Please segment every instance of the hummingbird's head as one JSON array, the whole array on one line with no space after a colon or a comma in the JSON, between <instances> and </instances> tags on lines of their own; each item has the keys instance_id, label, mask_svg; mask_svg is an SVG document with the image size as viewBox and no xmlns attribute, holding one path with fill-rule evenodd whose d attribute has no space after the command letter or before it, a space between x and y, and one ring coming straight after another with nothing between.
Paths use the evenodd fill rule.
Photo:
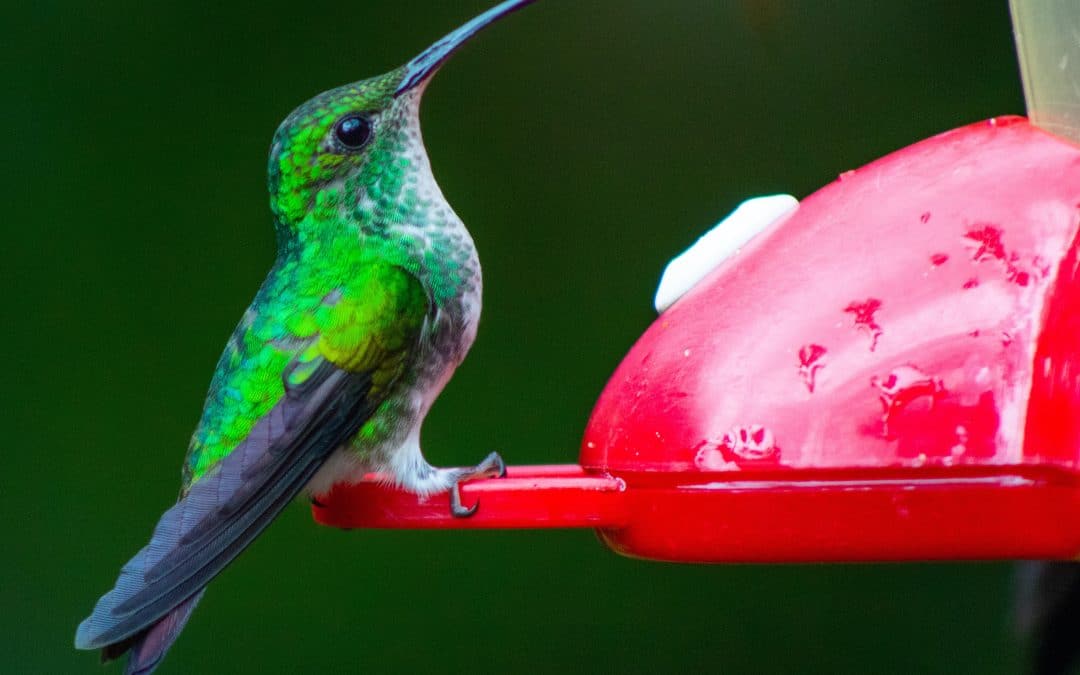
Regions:
<instances>
[{"instance_id":1,"label":"hummingbird's head","mask_svg":"<svg viewBox=\"0 0 1080 675\"><path fill-rule=\"evenodd\" d=\"M430 78L459 46L487 25L535 0L506 0L447 35L405 65L386 74L324 92L295 109L276 130L271 148L268 171L271 207L278 222L286 231L301 230L304 222L346 217L374 227L406 219L425 202L424 188L435 186L419 129L419 101Z\"/></svg>"}]
</instances>

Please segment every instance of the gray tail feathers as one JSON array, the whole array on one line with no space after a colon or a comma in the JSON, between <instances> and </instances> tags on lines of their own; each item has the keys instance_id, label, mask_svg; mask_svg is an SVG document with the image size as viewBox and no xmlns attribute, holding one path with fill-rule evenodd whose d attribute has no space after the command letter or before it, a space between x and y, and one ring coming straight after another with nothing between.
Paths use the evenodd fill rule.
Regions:
<instances>
[{"instance_id":1,"label":"gray tail feathers","mask_svg":"<svg viewBox=\"0 0 1080 675\"><path fill-rule=\"evenodd\" d=\"M1069 562L1032 562L1022 562L1017 569L1015 605L1016 629L1027 640L1030 652L1029 671L1034 675L1063 675L1071 671L1080 656L1080 642L1077 638L1080 633L1080 564Z\"/></svg>"},{"instance_id":2,"label":"gray tail feathers","mask_svg":"<svg viewBox=\"0 0 1080 675\"><path fill-rule=\"evenodd\" d=\"M102 662L118 658L128 651L129 655L124 675L148 675L155 670L168 650L184 628L190 616L205 592L204 588L180 604L156 623L139 633L127 639L107 646L102 649Z\"/></svg>"},{"instance_id":3,"label":"gray tail feathers","mask_svg":"<svg viewBox=\"0 0 1080 675\"><path fill-rule=\"evenodd\" d=\"M106 649L105 656L122 653L127 646L134 653L130 673L149 673L181 630L207 584L247 547L306 485L331 452L357 432L379 401L369 398L371 375L350 374L327 365L292 389L261 418L237 447L187 488L180 500L162 515L148 544L123 566L114 588L99 599L90 616L78 626L74 645L80 649Z\"/></svg>"}]
</instances>

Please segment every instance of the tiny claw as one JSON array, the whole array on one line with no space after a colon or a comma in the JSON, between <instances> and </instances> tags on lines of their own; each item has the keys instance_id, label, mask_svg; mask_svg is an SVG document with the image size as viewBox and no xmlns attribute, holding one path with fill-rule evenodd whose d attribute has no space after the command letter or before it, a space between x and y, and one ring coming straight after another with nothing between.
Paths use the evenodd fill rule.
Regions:
<instances>
[{"instance_id":1,"label":"tiny claw","mask_svg":"<svg viewBox=\"0 0 1080 675\"><path fill-rule=\"evenodd\" d=\"M325 508L326 505L316 497L312 496L310 499L310 503L314 506L320 508Z\"/></svg>"},{"instance_id":2,"label":"tiny claw","mask_svg":"<svg viewBox=\"0 0 1080 675\"><path fill-rule=\"evenodd\" d=\"M490 478L502 478L507 476L507 468L505 463L501 456L498 452L491 452L483 461L471 469L468 477L473 478L483 477Z\"/></svg>"},{"instance_id":3,"label":"tiny claw","mask_svg":"<svg viewBox=\"0 0 1080 675\"><path fill-rule=\"evenodd\" d=\"M507 467L502 457L497 452L493 452L495 467L497 471L494 477L501 478L505 478L507 475Z\"/></svg>"},{"instance_id":4,"label":"tiny claw","mask_svg":"<svg viewBox=\"0 0 1080 675\"><path fill-rule=\"evenodd\" d=\"M462 506L459 483L478 478L504 478L507 474L507 467L501 456L496 452L491 452L483 461L473 467L453 470L456 478L449 489L449 496L452 517L461 518L467 518L475 514L479 505L479 500L470 507Z\"/></svg>"},{"instance_id":5,"label":"tiny claw","mask_svg":"<svg viewBox=\"0 0 1080 675\"><path fill-rule=\"evenodd\" d=\"M451 487L449 493L451 515L456 518L467 518L473 516L479 508L479 500L470 507L463 506L460 493L460 482L455 482Z\"/></svg>"}]
</instances>

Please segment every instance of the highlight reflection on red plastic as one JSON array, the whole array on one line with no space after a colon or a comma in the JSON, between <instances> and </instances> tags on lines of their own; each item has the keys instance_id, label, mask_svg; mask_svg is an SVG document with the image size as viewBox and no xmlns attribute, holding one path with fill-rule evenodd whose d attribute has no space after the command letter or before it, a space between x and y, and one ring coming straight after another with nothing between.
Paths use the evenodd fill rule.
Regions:
<instances>
[{"instance_id":1,"label":"highlight reflection on red plastic","mask_svg":"<svg viewBox=\"0 0 1080 675\"><path fill-rule=\"evenodd\" d=\"M314 513L317 521L338 526L447 527L592 526L611 547L630 556L693 561L865 560L1076 556L1080 551L1080 369L1075 346L1080 340L1080 259L1076 249L1080 210L1080 148L1031 127L1022 117L992 119L933 137L850 173L804 200L796 212L743 247L658 318L629 352L598 401L583 439L579 467L520 468L509 479L467 485L462 496L481 498L475 519L450 519L444 494L427 501L371 484L336 489Z\"/></svg>"}]
</instances>

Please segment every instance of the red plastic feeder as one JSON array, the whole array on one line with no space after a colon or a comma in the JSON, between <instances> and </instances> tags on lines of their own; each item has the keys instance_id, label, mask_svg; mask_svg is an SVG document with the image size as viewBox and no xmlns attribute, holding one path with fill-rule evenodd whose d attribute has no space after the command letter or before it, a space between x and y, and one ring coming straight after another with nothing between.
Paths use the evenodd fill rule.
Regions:
<instances>
[{"instance_id":1,"label":"red plastic feeder","mask_svg":"<svg viewBox=\"0 0 1080 675\"><path fill-rule=\"evenodd\" d=\"M727 259L658 318L626 356L601 395L584 436L579 465L511 468L506 479L471 482L462 489L464 503L482 502L474 518L452 519L445 493L424 500L373 481L335 490L312 510L318 523L339 527L453 528L590 527L617 553L652 559L701 562L1029 558L1076 558L1080 549L1080 364L1080 256L1080 147L1031 126L1024 118L1005 116L940 134L840 177Z\"/></svg>"}]
</instances>

